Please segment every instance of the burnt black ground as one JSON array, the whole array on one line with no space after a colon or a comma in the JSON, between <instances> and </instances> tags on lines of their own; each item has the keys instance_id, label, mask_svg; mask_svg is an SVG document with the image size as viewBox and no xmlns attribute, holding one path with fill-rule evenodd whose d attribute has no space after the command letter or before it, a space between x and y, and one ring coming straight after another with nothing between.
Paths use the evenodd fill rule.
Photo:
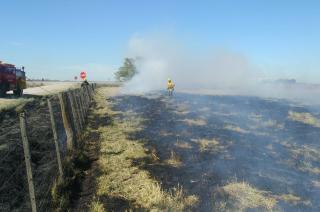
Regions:
<instances>
[{"instance_id":1,"label":"burnt black ground","mask_svg":"<svg viewBox=\"0 0 320 212\"><path fill-rule=\"evenodd\" d=\"M143 139L147 148L155 147L160 160L168 159L173 150L182 160L184 166L177 168L161 164L149 166L147 161L141 162L141 168L146 169L167 189L181 184L188 194L197 194L200 198L199 210L206 211L212 209L214 189L218 186L222 186L235 179L240 182L244 181L259 189L271 192L272 195L293 194L302 198L301 202L293 204L282 201L278 201L278 208L288 211L320 211L320 188L313 183L320 181L320 175L299 169L299 164L306 161L312 168L320 168L320 161L309 160L307 157L294 155L290 150L291 146L298 147L305 145L320 152L320 129L288 119L288 111L308 112L320 119L320 111L315 107L304 107L285 100L272 100L243 96L220 96L198 95L179 93L170 98L161 93L157 93L141 96L127 95L115 97L112 100L114 106L113 110L130 111L120 118L131 116L143 118L142 129L128 136L138 139ZM219 140L219 148L213 151L200 152L198 144L194 141L200 139ZM189 124L185 119L204 120L206 124ZM191 148L182 148L176 145L179 141L188 142ZM234 130L228 126L240 127L242 130ZM290 147L286 146L283 142L288 143ZM305 205L302 201L311 203Z\"/></svg>"}]
</instances>

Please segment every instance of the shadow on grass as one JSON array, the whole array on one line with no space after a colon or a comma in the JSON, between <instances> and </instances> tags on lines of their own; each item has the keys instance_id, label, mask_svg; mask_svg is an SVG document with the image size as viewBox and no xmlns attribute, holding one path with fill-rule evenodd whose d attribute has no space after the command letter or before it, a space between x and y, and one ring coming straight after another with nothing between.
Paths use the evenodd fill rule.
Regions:
<instances>
[{"instance_id":1,"label":"shadow on grass","mask_svg":"<svg viewBox=\"0 0 320 212\"><path fill-rule=\"evenodd\" d=\"M102 195L100 198L100 200L103 204L104 209L107 211L132 211L133 206L132 208L133 203L124 198ZM146 209L139 207L139 211L147 211Z\"/></svg>"},{"instance_id":2,"label":"shadow on grass","mask_svg":"<svg viewBox=\"0 0 320 212\"><path fill-rule=\"evenodd\" d=\"M88 120L87 128L88 127L87 133L83 140L83 147L85 154L88 158L86 164L81 164L76 167L82 167L82 170L87 173L83 177L78 189L73 197L72 204L72 211L89 211L90 207L94 200L98 188L97 181L98 177L103 175L101 168L97 162L101 154L100 149L101 148L100 141L101 131L100 133L98 129L101 127L105 127L113 124L112 118L105 115L98 114L91 111ZM104 210L109 211L124 211L132 209L134 203L126 199L109 195L99 195L99 201L103 206ZM91 110L96 110L100 109L94 102ZM122 150L121 152L109 152L103 154L111 154L116 155L121 154ZM139 208L143 210L140 206Z\"/></svg>"}]
</instances>

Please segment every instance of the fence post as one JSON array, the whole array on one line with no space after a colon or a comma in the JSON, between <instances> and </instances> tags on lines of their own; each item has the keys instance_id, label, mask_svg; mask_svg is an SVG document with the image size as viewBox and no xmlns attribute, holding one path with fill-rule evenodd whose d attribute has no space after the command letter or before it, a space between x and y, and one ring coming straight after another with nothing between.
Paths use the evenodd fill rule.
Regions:
<instances>
[{"instance_id":1,"label":"fence post","mask_svg":"<svg viewBox=\"0 0 320 212\"><path fill-rule=\"evenodd\" d=\"M53 135L55 146L57 159L59 172L61 180L63 180L63 172L61 159L60 150L59 146L57 133L56 129L56 125L54 117L54 115L51 102L49 98L47 101L48 102L48 106L50 115L51 124Z\"/></svg>"},{"instance_id":2,"label":"fence post","mask_svg":"<svg viewBox=\"0 0 320 212\"><path fill-rule=\"evenodd\" d=\"M67 90L67 94L70 104L70 105L72 116L72 122L74 130L75 134L76 132L76 137L79 138L80 136L79 122L76 111L75 107L75 103L73 97L72 92L70 89L68 92Z\"/></svg>"},{"instance_id":3,"label":"fence post","mask_svg":"<svg viewBox=\"0 0 320 212\"><path fill-rule=\"evenodd\" d=\"M87 88L89 92L90 96L90 103L93 98L93 94L92 87L91 86L87 86L89 87Z\"/></svg>"},{"instance_id":4,"label":"fence post","mask_svg":"<svg viewBox=\"0 0 320 212\"><path fill-rule=\"evenodd\" d=\"M89 95L88 91L87 86L84 86L84 92L86 104L86 113L89 107L90 98Z\"/></svg>"},{"instance_id":5,"label":"fence post","mask_svg":"<svg viewBox=\"0 0 320 212\"><path fill-rule=\"evenodd\" d=\"M74 144L74 135L73 131L71 127L71 123L69 122L68 115L68 111L66 105L65 93L59 93L58 95L61 109L62 117L63 122L67 137L67 148L69 151L73 150Z\"/></svg>"},{"instance_id":6,"label":"fence post","mask_svg":"<svg viewBox=\"0 0 320 212\"><path fill-rule=\"evenodd\" d=\"M86 122L85 117L84 110L85 112L85 106L83 100L83 92L82 87L79 91L78 95L79 99L80 106L81 110L81 114L83 122L83 124L84 126Z\"/></svg>"},{"instance_id":7,"label":"fence post","mask_svg":"<svg viewBox=\"0 0 320 212\"><path fill-rule=\"evenodd\" d=\"M86 118L86 112L87 106L86 97L84 92L84 88L82 87L80 92L81 96L81 101L83 105L84 118Z\"/></svg>"},{"instance_id":8,"label":"fence post","mask_svg":"<svg viewBox=\"0 0 320 212\"><path fill-rule=\"evenodd\" d=\"M82 105L80 99L80 94L81 90L76 90L75 94L74 92L75 95L74 95L76 102L78 106L78 112L80 119L81 127L81 131L84 127L85 121L84 122L83 111Z\"/></svg>"},{"instance_id":9,"label":"fence post","mask_svg":"<svg viewBox=\"0 0 320 212\"><path fill-rule=\"evenodd\" d=\"M84 87L84 91L86 98L86 105L87 103L86 108L86 117L89 109L90 103L90 97L87 86Z\"/></svg>"},{"instance_id":10,"label":"fence post","mask_svg":"<svg viewBox=\"0 0 320 212\"><path fill-rule=\"evenodd\" d=\"M93 92L92 91L92 87L91 86L87 86L87 87L89 94L90 100L92 100Z\"/></svg>"},{"instance_id":11,"label":"fence post","mask_svg":"<svg viewBox=\"0 0 320 212\"><path fill-rule=\"evenodd\" d=\"M78 100L77 91L79 90L73 90L71 93L73 100L75 104L76 114L77 114L79 130L81 131L83 128L82 124L83 125L81 114L80 111L80 105Z\"/></svg>"},{"instance_id":12,"label":"fence post","mask_svg":"<svg viewBox=\"0 0 320 212\"><path fill-rule=\"evenodd\" d=\"M85 93L85 89L83 88L81 88L81 97L83 105L84 118L86 119L87 109L87 99Z\"/></svg>"},{"instance_id":13,"label":"fence post","mask_svg":"<svg viewBox=\"0 0 320 212\"><path fill-rule=\"evenodd\" d=\"M31 203L32 212L36 212L37 211L35 193L33 179L32 172L31 161L31 157L28 140L27 134L26 123L25 113L20 113L20 123L21 135L23 144L24 154L26 166L27 178L28 182L30 199Z\"/></svg>"}]
</instances>

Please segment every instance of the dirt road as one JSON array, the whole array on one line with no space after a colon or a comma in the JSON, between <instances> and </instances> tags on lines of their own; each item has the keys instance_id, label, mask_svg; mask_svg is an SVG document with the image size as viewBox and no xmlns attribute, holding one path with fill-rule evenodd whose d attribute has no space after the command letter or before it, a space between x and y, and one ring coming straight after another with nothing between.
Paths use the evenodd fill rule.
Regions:
<instances>
[{"instance_id":1,"label":"dirt road","mask_svg":"<svg viewBox=\"0 0 320 212\"><path fill-rule=\"evenodd\" d=\"M36 97L53 94L66 90L73 87L79 86L79 84L78 83L70 82L40 82L43 83L43 86L37 87L28 88L24 90L24 94L22 98L18 98L14 97L12 91L7 93L9 94L4 98L0 98L0 111L4 109L9 109L7 108L15 107L20 104L29 100L34 97Z\"/></svg>"}]
</instances>

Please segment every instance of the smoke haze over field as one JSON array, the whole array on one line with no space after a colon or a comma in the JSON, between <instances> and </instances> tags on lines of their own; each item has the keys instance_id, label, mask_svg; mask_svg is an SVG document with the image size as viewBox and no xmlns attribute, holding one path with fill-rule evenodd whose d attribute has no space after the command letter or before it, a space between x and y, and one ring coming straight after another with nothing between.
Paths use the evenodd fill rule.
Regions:
<instances>
[{"instance_id":1,"label":"smoke haze over field","mask_svg":"<svg viewBox=\"0 0 320 212\"><path fill-rule=\"evenodd\" d=\"M318 103L314 96L320 94L320 87L301 84L263 83L269 77L260 70L258 66L250 62L248 58L244 55L227 49L214 49L205 53L196 53L189 50L187 45L183 45L179 40L166 37L151 37L134 36L129 42L127 56L136 59L136 66L139 73L131 80L124 85L123 93L142 93L157 90L165 90L168 77L172 79L176 85L176 91L198 92L214 94L232 94L253 95L266 97L287 98L299 100L312 103Z\"/></svg>"},{"instance_id":2,"label":"smoke haze over field","mask_svg":"<svg viewBox=\"0 0 320 212\"><path fill-rule=\"evenodd\" d=\"M137 58L136 64L139 74L134 77L131 81L126 84L125 90L133 92L145 92L153 90L157 90L165 88L167 79L170 78L178 85L177 90L186 89L191 90L196 89L231 88L243 89L256 83L260 76L258 71L254 70L253 64L252 66L245 56L225 49L220 49L214 50L210 53L206 54L195 54L189 51L177 41L170 39L154 39L139 37L134 37L129 41L128 57Z\"/></svg>"}]
</instances>

